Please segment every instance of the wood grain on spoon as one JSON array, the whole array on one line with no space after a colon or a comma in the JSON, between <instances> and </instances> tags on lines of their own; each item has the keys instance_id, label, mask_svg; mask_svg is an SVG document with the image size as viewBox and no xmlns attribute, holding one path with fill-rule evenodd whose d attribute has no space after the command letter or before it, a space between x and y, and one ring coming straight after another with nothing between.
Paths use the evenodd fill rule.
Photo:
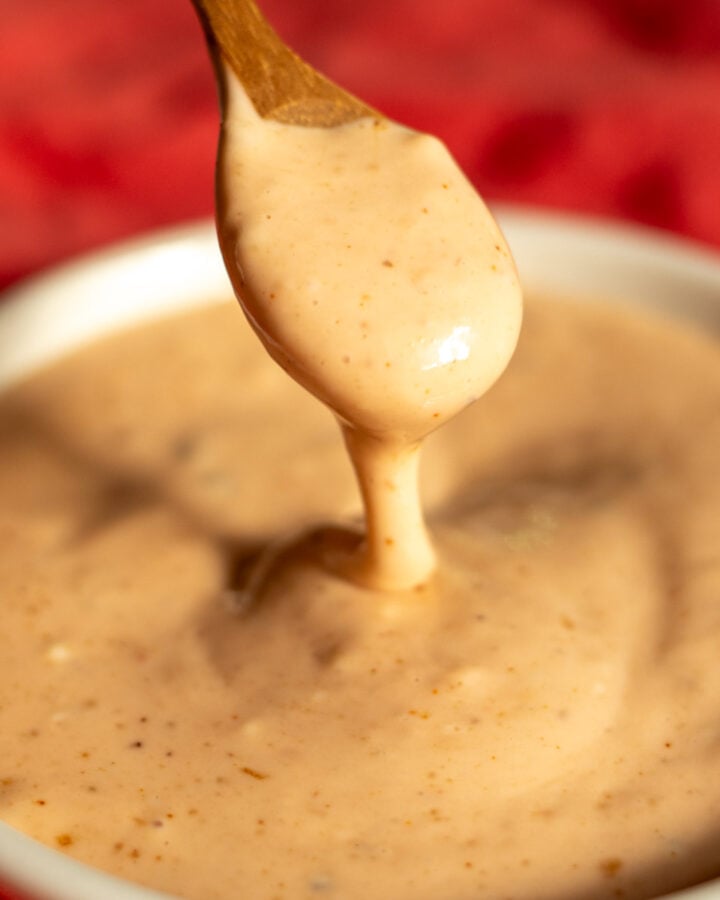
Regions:
<instances>
[{"instance_id":1,"label":"wood grain on spoon","mask_svg":"<svg viewBox=\"0 0 720 900\"><path fill-rule=\"evenodd\" d=\"M368 116L378 117L378 113L327 79L302 60L286 46L262 15L253 0L193 0L206 32L211 51L217 65L222 59L233 69L258 113L263 118L290 124L320 127L333 127Z\"/></svg>"}]
</instances>

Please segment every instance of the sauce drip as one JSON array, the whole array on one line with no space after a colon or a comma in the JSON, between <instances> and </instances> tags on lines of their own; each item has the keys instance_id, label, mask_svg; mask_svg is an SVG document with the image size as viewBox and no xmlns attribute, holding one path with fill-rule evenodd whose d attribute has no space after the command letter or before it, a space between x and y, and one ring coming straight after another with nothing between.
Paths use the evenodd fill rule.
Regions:
<instances>
[{"instance_id":1,"label":"sauce drip","mask_svg":"<svg viewBox=\"0 0 720 900\"><path fill-rule=\"evenodd\" d=\"M218 232L227 269L249 321L274 359L297 381L337 413L365 504L368 534L359 554L344 566L345 573L376 589L405 589L427 580L435 565L435 556L424 523L416 485L421 439L483 394L503 372L516 345L521 321L521 296L516 272L504 239L488 210L440 141L383 119L366 118L333 129L284 125L258 116L233 74L227 73L227 95L218 162Z\"/></svg>"}]
</instances>

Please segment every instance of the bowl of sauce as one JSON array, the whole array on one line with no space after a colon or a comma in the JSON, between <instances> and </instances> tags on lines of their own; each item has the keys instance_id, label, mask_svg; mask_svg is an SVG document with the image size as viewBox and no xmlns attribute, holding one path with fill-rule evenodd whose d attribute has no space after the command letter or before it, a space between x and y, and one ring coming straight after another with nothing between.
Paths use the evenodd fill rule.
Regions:
<instances>
[{"instance_id":1,"label":"bowl of sauce","mask_svg":"<svg viewBox=\"0 0 720 900\"><path fill-rule=\"evenodd\" d=\"M334 418L270 362L234 302L209 223L162 233L81 261L21 287L0 311L0 521L6 645L0 668L0 873L10 887L43 900L186 898L407 898L583 898L720 897L717 810L720 799L717 527L720 499L716 476L720 437L720 261L683 241L627 227L510 208L497 212L528 300L519 345L505 373L486 395L428 438L420 475L424 508L438 561L435 575L408 589L371 590L327 562L359 533L359 495ZM368 369L394 362L376 349L368 352Z\"/></svg>"}]
</instances>

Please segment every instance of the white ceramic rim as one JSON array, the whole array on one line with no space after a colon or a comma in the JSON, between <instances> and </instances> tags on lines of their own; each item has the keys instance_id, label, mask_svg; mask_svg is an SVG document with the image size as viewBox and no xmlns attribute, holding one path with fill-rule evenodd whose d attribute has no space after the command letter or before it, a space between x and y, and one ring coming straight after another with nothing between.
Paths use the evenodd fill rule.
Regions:
<instances>
[{"instance_id":1,"label":"white ceramic rim","mask_svg":"<svg viewBox=\"0 0 720 900\"><path fill-rule=\"evenodd\" d=\"M30 280L9 292L0 308L0 388L7 385L96 337L167 313L211 303L231 292L217 246L213 224L204 221L157 232L84 257ZM494 210L513 250L524 285L534 292L596 297L660 309L672 315L693 320L705 328L720 329L720 255L686 241L638 227L547 211L500 207ZM0 822L0 871L5 884L40 900L168 900L168 896L109 876L36 842ZM720 879L670 895L675 900L720 900Z\"/></svg>"}]
</instances>

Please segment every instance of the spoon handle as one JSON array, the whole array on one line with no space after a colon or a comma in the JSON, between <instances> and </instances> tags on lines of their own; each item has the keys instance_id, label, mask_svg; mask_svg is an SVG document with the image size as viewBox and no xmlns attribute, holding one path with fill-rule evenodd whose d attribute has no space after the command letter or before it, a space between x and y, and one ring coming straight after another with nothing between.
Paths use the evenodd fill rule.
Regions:
<instances>
[{"instance_id":1,"label":"spoon handle","mask_svg":"<svg viewBox=\"0 0 720 900\"><path fill-rule=\"evenodd\" d=\"M231 66L260 116L289 124L322 127L330 127L368 116L378 116L375 111L318 73L285 45L262 15L253 0L192 0L202 22L216 67L224 60Z\"/></svg>"}]
</instances>

